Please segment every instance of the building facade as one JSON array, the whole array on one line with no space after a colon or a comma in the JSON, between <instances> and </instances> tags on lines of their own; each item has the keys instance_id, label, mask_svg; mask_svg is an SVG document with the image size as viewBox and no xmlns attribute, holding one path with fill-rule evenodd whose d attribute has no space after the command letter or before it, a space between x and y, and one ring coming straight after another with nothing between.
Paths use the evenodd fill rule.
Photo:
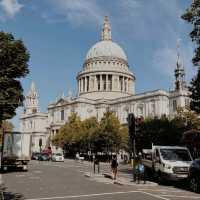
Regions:
<instances>
[{"instance_id":1,"label":"building facade","mask_svg":"<svg viewBox=\"0 0 200 200\"><path fill-rule=\"evenodd\" d=\"M62 97L49 105L47 113L42 113L35 109L36 104L38 104L37 99L33 106L33 95L36 100L37 95L35 95L32 88L26 98L25 108L25 112L21 118L21 130L28 130L24 127L28 124L31 124L31 121L35 123L34 131L39 134L32 133L34 138L37 134L37 138L43 135L47 143L48 139L54 136L62 125L64 125L71 113L75 112L83 119L84 119L94 116L99 120L101 119L105 111L108 109L114 112L122 124L126 124L128 113L133 112L138 117L143 116L144 118L149 117L159 117L165 115L173 118L176 113L178 107L184 107L189 105L189 93L185 81L185 74L184 69L181 63L179 53L177 55L177 61L175 69L175 86L173 91L167 91L158 89L153 91L148 91L143 93L135 94L135 83L136 79L134 73L130 71L127 57L123 49L116 43L112 41L111 29L108 17L105 17L101 34L101 40L92 46L87 53L82 69L77 75L76 80L77 80L78 96L73 96L70 92L67 97ZM36 138L36 143L38 142Z\"/></svg>"}]
</instances>

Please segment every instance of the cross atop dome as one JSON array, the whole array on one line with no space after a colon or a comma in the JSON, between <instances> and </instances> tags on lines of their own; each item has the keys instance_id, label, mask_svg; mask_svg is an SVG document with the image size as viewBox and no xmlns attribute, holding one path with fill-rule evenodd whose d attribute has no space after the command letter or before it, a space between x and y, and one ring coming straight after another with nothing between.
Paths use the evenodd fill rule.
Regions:
<instances>
[{"instance_id":1,"label":"cross atop dome","mask_svg":"<svg viewBox=\"0 0 200 200\"><path fill-rule=\"evenodd\" d=\"M108 16L105 16L104 19L104 21L101 34L101 39L102 41L106 41L110 40L111 42L112 38L111 33L111 29Z\"/></svg>"}]
</instances>

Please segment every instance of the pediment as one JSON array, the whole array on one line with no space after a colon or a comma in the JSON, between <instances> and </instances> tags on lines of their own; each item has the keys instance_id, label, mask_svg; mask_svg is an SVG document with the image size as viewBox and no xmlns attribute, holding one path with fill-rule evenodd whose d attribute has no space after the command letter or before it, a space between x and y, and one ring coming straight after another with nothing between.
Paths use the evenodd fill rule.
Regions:
<instances>
[{"instance_id":1,"label":"pediment","mask_svg":"<svg viewBox=\"0 0 200 200\"><path fill-rule=\"evenodd\" d=\"M62 98L61 98L56 102L56 106L60 106L68 102L64 99Z\"/></svg>"}]
</instances>

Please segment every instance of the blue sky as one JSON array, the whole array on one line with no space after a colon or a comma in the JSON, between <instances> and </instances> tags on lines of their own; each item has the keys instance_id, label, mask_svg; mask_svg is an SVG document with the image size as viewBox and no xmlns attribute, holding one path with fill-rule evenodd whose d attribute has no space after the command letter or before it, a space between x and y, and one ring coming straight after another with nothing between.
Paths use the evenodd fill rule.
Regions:
<instances>
[{"instance_id":1,"label":"blue sky","mask_svg":"<svg viewBox=\"0 0 200 200\"><path fill-rule=\"evenodd\" d=\"M180 52L186 72L186 80L189 81L194 74L195 70L191 63L194 47L188 35L192 28L190 25L183 21L180 17L191 2L191 0L41 0L0 0L0 30L13 33L14 36L23 40L29 51L31 56L29 64L30 66L30 74L22 80L25 95L26 94L32 81L34 81L38 90L40 98L40 107L41 111L46 111L48 104L53 101L64 92L66 96L68 89L71 89L76 96L76 75L81 69L87 52L92 45L99 41L100 37L101 26L105 15L109 16L112 29L112 39L120 45L127 54L131 71L136 75L136 93L157 89L163 89L168 90L173 87L174 76L173 76L176 60L176 48L177 40L180 40L181 48ZM21 111L22 110L18 109L18 114L13 121L16 127L18 126L18 118Z\"/></svg>"}]
</instances>

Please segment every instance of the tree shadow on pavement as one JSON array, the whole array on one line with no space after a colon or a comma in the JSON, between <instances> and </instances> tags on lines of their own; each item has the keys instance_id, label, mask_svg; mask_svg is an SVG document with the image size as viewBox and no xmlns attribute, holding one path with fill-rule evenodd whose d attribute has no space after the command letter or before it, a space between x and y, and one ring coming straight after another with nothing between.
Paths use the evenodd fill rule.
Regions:
<instances>
[{"instance_id":1,"label":"tree shadow on pavement","mask_svg":"<svg viewBox=\"0 0 200 200\"><path fill-rule=\"evenodd\" d=\"M7 188L3 185L1 185L0 188L0 200L24 200L25 198L22 194L18 193L14 193L6 190Z\"/></svg>"}]
</instances>

